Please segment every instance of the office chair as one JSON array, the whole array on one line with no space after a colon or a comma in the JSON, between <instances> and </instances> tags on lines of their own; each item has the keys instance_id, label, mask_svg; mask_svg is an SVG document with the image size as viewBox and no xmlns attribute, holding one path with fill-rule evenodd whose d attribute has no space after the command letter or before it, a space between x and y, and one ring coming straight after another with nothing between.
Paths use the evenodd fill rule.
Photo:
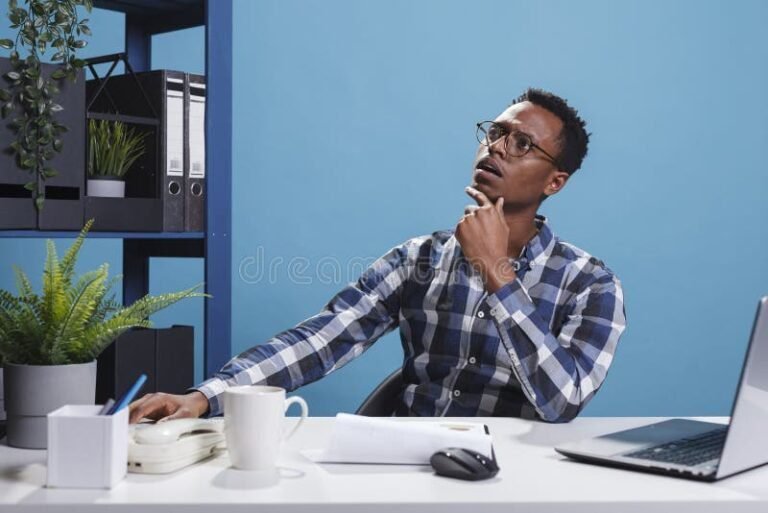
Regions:
<instances>
[{"instance_id":1,"label":"office chair","mask_svg":"<svg viewBox=\"0 0 768 513\"><path fill-rule=\"evenodd\" d=\"M401 369L397 369L378 385L357 410L355 414L360 415L378 417L391 416L395 409L398 400L403 391L404 385Z\"/></svg>"}]
</instances>

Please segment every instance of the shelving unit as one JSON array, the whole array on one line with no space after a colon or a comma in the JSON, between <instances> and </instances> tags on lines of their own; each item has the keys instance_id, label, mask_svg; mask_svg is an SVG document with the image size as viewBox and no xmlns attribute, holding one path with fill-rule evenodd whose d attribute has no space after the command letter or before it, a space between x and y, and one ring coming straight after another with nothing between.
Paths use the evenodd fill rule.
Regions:
<instances>
[{"instance_id":1,"label":"shelving unit","mask_svg":"<svg viewBox=\"0 0 768 513\"><path fill-rule=\"evenodd\" d=\"M207 94L206 101L206 228L204 232L140 232L90 232L88 238L122 239L123 251L123 302L128 305L149 292L150 257L175 257L204 258L205 291L213 296L213 300L204 300L204 369L206 377L221 367L231 356L231 175L232 63L232 0L94 0L94 7L126 13L125 49L132 67L137 71L151 70L151 37L155 34L205 25ZM77 231L0 230L0 238L69 238L77 236Z\"/></svg>"}]
</instances>

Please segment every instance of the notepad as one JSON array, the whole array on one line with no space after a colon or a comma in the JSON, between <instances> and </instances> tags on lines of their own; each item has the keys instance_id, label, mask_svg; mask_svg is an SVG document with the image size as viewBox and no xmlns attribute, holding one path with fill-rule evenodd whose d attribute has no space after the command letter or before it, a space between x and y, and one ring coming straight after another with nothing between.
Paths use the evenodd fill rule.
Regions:
<instances>
[{"instance_id":1,"label":"notepad","mask_svg":"<svg viewBox=\"0 0 768 513\"><path fill-rule=\"evenodd\" d=\"M442 418L422 421L400 421L389 418L377 418L345 414L336 415L332 437L327 447L301 452L311 460L320 463L367 463L427 465L432 454L441 449L448 447L458 447L470 449L490 456L492 451L492 438L482 423L453 421Z\"/></svg>"}]
</instances>

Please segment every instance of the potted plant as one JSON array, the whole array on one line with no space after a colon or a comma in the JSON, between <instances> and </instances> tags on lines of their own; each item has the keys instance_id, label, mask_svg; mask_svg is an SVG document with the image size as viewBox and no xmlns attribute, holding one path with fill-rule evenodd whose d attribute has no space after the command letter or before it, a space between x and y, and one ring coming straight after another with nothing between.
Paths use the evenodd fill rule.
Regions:
<instances>
[{"instance_id":1,"label":"potted plant","mask_svg":"<svg viewBox=\"0 0 768 513\"><path fill-rule=\"evenodd\" d=\"M63 147L61 136L68 128L57 121L57 116L64 108L57 100L62 79L74 81L86 62L75 57L76 50L85 47L87 43L81 36L91 34L87 19L79 20L78 7L83 5L89 13L92 7L92 0L26 0L27 8L19 7L17 0L8 0L8 14L12 29L18 29L15 39L0 39L0 48L10 50L10 71L4 72L3 77L8 85L7 89L0 88L1 118L11 117L10 127L17 139L10 144L10 150L16 157L16 162L19 167L30 172L32 178L24 185L31 193L38 211L42 209L44 200L43 180L56 176L57 172L49 162ZM55 51L50 59L56 65L52 66L42 64L40 59L47 49Z\"/></svg>"},{"instance_id":2,"label":"potted plant","mask_svg":"<svg viewBox=\"0 0 768 513\"><path fill-rule=\"evenodd\" d=\"M16 447L45 449L47 433L47 413L65 404L94 404L96 383L96 357L109 343L126 330L133 327L150 327L150 315L184 298L206 296L197 292L198 286L177 292L155 296L146 296L127 306L121 306L110 292L117 278L109 279L107 263L76 278L74 269L78 253L92 224L91 219L63 257L59 260L53 241L47 241L47 255L42 278L42 294L37 294L23 271L15 267L18 295L0 289L0 354L5 360L5 392L8 444Z\"/></svg>"},{"instance_id":3,"label":"potted plant","mask_svg":"<svg viewBox=\"0 0 768 513\"><path fill-rule=\"evenodd\" d=\"M120 121L90 120L88 126L88 173L87 192L89 196L110 197L124 197L125 189L124 177L136 160L144 154L144 139L147 133L139 133L136 129L128 127Z\"/></svg>"}]
</instances>

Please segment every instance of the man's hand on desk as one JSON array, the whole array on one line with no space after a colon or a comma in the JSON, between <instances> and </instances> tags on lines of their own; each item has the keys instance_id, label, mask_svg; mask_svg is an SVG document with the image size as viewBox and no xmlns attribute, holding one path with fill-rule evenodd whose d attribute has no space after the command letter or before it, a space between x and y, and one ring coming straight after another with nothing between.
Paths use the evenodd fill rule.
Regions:
<instances>
[{"instance_id":1,"label":"man's hand on desk","mask_svg":"<svg viewBox=\"0 0 768 513\"><path fill-rule=\"evenodd\" d=\"M207 398L200 391L194 391L188 394L177 395L162 393L150 393L129 405L129 423L135 423L144 418L156 420L170 420L180 418L194 418L202 416L210 408Z\"/></svg>"}]
</instances>

